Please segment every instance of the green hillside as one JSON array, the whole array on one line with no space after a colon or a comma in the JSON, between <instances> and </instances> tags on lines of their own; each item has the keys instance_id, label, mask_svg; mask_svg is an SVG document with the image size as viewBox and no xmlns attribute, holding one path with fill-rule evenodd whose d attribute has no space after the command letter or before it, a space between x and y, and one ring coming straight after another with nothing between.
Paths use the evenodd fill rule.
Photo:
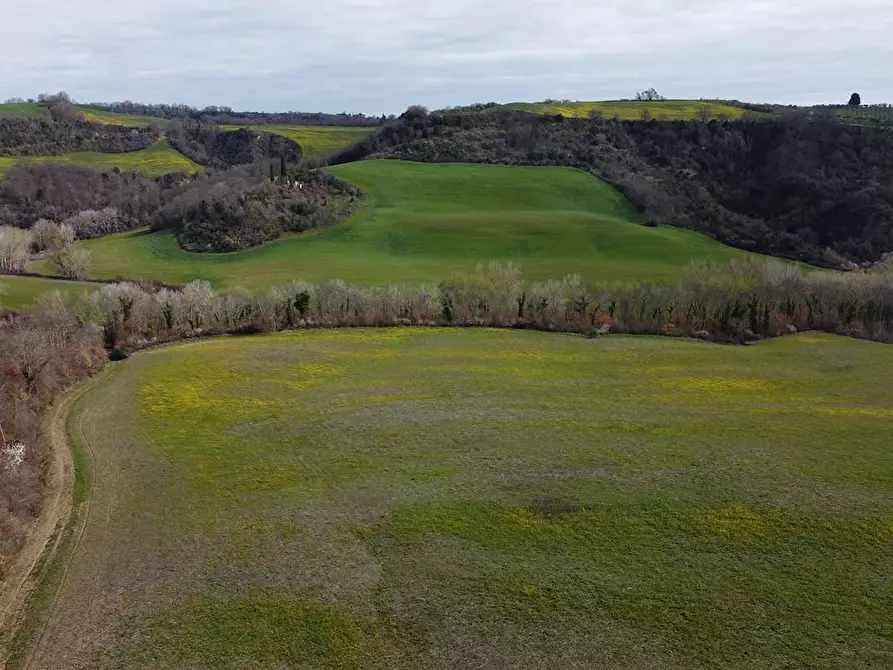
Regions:
<instances>
[{"instance_id":1,"label":"green hillside","mask_svg":"<svg viewBox=\"0 0 893 670\"><path fill-rule=\"evenodd\" d=\"M67 281L35 277L0 275L0 309L6 309L18 311L26 311L33 306L40 297L52 291L58 291L67 297L76 297L85 292L94 292L98 287L96 283Z\"/></svg>"},{"instance_id":2,"label":"green hillside","mask_svg":"<svg viewBox=\"0 0 893 670\"><path fill-rule=\"evenodd\" d=\"M587 173L567 168L450 164L434 165L392 161L369 161L334 167L330 172L359 186L369 197L368 207L348 221L327 229L287 237L246 251L230 254L192 254L179 249L173 234L138 231L81 243L93 253L93 277L157 279L176 284L204 278L218 287L264 288L299 278L315 281L337 278L368 285L436 283L492 260L519 262L527 279L559 278L577 272L587 279L608 281L677 280L692 258L726 261L743 253L696 233L670 227L646 228L628 202L612 187Z\"/></svg>"},{"instance_id":3,"label":"green hillside","mask_svg":"<svg viewBox=\"0 0 893 670\"><path fill-rule=\"evenodd\" d=\"M586 338L530 331L408 329L335 330L197 342L138 354L105 374L77 401L67 423L85 486L75 487L86 524L62 578L44 585L48 614L29 667L51 668L884 668L893 656L893 525L893 462L889 450L893 409L893 347L813 333L742 347L645 337Z\"/></svg>"},{"instance_id":4,"label":"green hillside","mask_svg":"<svg viewBox=\"0 0 893 670\"><path fill-rule=\"evenodd\" d=\"M301 146L303 150L303 157L307 159L328 157L334 153L351 145L373 132L376 128L361 127L315 126L281 125L260 125L247 127L270 133L277 134L292 140ZM229 125L221 125L220 129L232 131L237 130L247 126Z\"/></svg>"},{"instance_id":5,"label":"green hillside","mask_svg":"<svg viewBox=\"0 0 893 670\"><path fill-rule=\"evenodd\" d=\"M193 172L204 169L172 148L167 141L161 141L147 149L135 152L121 153L78 152L57 156L19 157L0 157L0 178L10 169L19 163L61 163L106 170L116 167L123 171L140 171L151 177L155 177L170 173L184 171Z\"/></svg>"},{"instance_id":6,"label":"green hillside","mask_svg":"<svg viewBox=\"0 0 893 670\"><path fill-rule=\"evenodd\" d=\"M49 113L45 106L38 103L4 103L0 105L0 117L16 117L35 118L48 117Z\"/></svg>"},{"instance_id":7,"label":"green hillside","mask_svg":"<svg viewBox=\"0 0 893 670\"><path fill-rule=\"evenodd\" d=\"M708 108L711 118L723 116L730 118L739 118L745 113L744 109L728 105L694 100L668 100L650 102L628 101L514 103L500 106L503 109L525 111L538 114L551 115L561 114L566 117L588 117L593 112L598 112L609 118L618 117L624 120L633 120L642 118L643 111L647 110L655 119L684 120L701 118L703 108Z\"/></svg>"},{"instance_id":8,"label":"green hillside","mask_svg":"<svg viewBox=\"0 0 893 670\"><path fill-rule=\"evenodd\" d=\"M86 105L78 105L77 107L84 115L87 121L108 125L132 127L145 127L153 123L157 125L164 126L168 123L166 119L141 115L116 113Z\"/></svg>"}]
</instances>

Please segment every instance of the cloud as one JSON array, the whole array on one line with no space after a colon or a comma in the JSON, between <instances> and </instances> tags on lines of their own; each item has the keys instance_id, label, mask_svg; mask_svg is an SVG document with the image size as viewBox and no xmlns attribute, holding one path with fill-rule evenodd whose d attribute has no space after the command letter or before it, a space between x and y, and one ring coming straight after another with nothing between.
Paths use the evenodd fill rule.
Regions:
<instances>
[{"instance_id":1,"label":"cloud","mask_svg":"<svg viewBox=\"0 0 893 670\"><path fill-rule=\"evenodd\" d=\"M535 100L550 97L589 99L623 97L651 84L673 97L732 97L760 101L801 102L838 101L859 89L866 101L893 101L893 83L886 68L893 59L893 17L888 0L667 0L513 0L453 0L446 4L404 0L255 1L241 0L91 0L89 12L65 0L46 0L40 3L15 3L4 11L4 65L0 73L0 96L25 95L63 88L80 100L133 100L228 105L240 109L396 112L416 102L435 107L481 101Z\"/></svg>"}]
</instances>

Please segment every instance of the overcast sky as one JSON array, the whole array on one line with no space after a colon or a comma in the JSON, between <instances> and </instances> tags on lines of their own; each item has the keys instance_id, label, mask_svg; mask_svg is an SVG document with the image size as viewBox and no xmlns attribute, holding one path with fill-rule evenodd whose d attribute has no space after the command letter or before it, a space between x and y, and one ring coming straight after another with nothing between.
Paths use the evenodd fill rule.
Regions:
<instances>
[{"instance_id":1,"label":"overcast sky","mask_svg":"<svg viewBox=\"0 0 893 670\"><path fill-rule=\"evenodd\" d=\"M626 98L651 85L668 97L710 97L791 103L846 102L851 92L859 90L865 102L893 102L893 0L316 0L40 0L25 2L4 1L0 98L36 96L40 92L64 89L80 102L125 100L227 105L240 110L362 111L368 113L397 113L412 103L434 108L477 102L565 98L581 100Z\"/></svg>"}]
</instances>

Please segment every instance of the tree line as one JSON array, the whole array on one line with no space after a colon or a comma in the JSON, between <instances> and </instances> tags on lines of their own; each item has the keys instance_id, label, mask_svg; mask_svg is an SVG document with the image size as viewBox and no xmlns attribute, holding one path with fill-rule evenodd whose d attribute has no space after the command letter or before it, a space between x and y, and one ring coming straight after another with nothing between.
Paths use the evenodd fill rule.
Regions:
<instances>
[{"instance_id":1,"label":"tree line","mask_svg":"<svg viewBox=\"0 0 893 670\"><path fill-rule=\"evenodd\" d=\"M315 112L311 113L292 111L275 113L236 111L227 106L208 106L200 108L179 104L148 104L129 101L108 103L91 103L91 107L102 109L112 112L168 119L190 120L204 124L239 125L263 125L270 124L373 127L383 125L394 118L383 116L369 116L359 113L331 113Z\"/></svg>"}]
</instances>

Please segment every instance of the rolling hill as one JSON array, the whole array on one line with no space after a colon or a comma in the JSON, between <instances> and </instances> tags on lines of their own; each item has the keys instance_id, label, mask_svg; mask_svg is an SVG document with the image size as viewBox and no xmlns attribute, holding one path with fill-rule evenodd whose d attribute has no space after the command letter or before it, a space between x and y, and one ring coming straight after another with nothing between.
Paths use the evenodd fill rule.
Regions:
<instances>
[{"instance_id":1,"label":"rolling hill","mask_svg":"<svg viewBox=\"0 0 893 670\"><path fill-rule=\"evenodd\" d=\"M26 103L6 103L0 104L0 117L47 118L50 116L46 107L38 103Z\"/></svg>"},{"instance_id":2,"label":"rolling hill","mask_svg":"<svg viewBox=\"0 0 893 670\"><path fill-rule=\"evenodd\" d=\"M153 124L163 127L167 125L167 120L162 118L131 114L125 114L112 112L96 107L92 107L88 105L77 105L77 109L84 114L87 121L108 125L112 125L130 127L144 127Z\"/></svg>"},{"instance_id":3,"label":"rolling hill","mask_svg":"<svg viewBox=\"0 0 893 670\"><path fill-rule=\"evenodd\" d=\"M193 172L204 169L169 146L168 141L160 141L149 148L141 151L121 153L78 152L57 156L0 157L0 179L10 168L22 163L61 163L106 170L117 168L123 171L136 171L144 173L148 176L155 177L170 173L184 171Z\"/></svg>"},{"instance_id":4,"label":"rolling hill","mask_svg":"<svg viewBox=\"0 0 893 670\"><path fill-rule=\"evenodd\" d=\"M249 250L230 254L193 254L180 249L172 232L152 233L142 230L80 243L92 253L94 278L158 279L176 285L203 278L217 287L264 288L296 279L319 281L337 278L368 285L439 283L457 272L471 271L478 264L494 260L519 262L527 279L559 278L577 272L587 279L609 281L678 280L691 259L711 259L721 262L744 254L697 233L670 227L646 227L627 201L610 185L584 172L567 168L540 168L460 164L431 165L398 161L368 161L333 167L330 172L360 187L369 197L367 208L346 222L313 232L288 236Z\"/></svg>"},{"instance_id":5,"label":"rolling hill","mask_svg":"<svg viewBox=\"0 0 893 670\"><path fill-rule=\"evenodd\" d=\"M246 127L283 136L301 145L304 159L324 158L355 143L373 132L375 128L365 127L310 126L281 125L272 125L243 126L233 125L221 125L220 129L232 131Z\"/></svg>"},{"instance_id":6,"label":"rolling hill","mask_svg":"<svg viewBox=\"0 0 893 670\"><path fill-rule=\"evenodd\" d=\"M627 101L569 102L512 103L500 106L499 109L518 110L544 115L555 115L560 114L566 117L587 117L595 111L608 118L617 117L624 120L639 120L646 109L655 119L684 120L700 118L704 107L709 111L710 118L716 119L721 117L738 118L746 114L744 109L725 104L692 100L667 100L649 102Z\"/></svg>"},{"instance_id":7,"label":"rolling hill","mask_svg":"<svg viewBox=\"0 0 893 670\"><path fill-rule=\"evenodd\" d=\"M27 311L35 305L39 298L53 291L58 291L65 297L76 297L81 295L85 292L89 293L94 291L99 287L97 283L69 281L39 277L8 275L0 275L0 309L21 312Z\"/></svg>"}]
</instances>

